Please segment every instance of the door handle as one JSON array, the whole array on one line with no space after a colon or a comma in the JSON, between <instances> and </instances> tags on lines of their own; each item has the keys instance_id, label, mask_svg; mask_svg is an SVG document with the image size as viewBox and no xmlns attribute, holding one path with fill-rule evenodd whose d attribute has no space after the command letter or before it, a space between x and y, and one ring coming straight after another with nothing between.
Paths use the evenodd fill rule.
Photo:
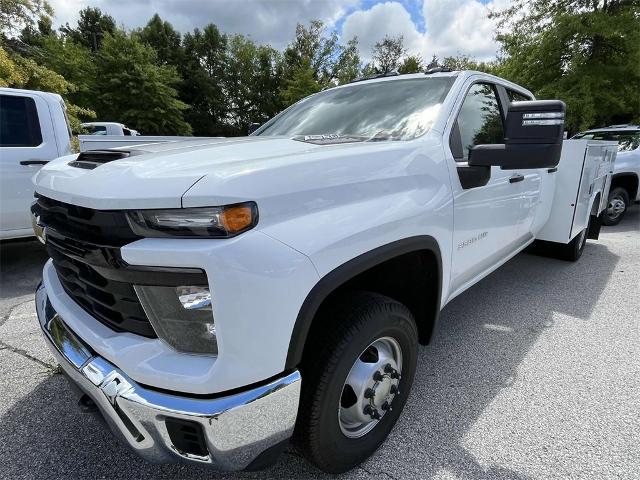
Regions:
<instances>
[{"instance_id":1,"label":"door handle","mask_svg":"<svg viewBox=\"0 0 640 480\"><path fill-rule=\"evenodd\" d=\"M30 160L26 160L20 161L20 165L28 166L31 165L44 165L48 163L50 161L46 160L38 160L32 159Z\"/></svg>"},{"instance_id":2,"label":"door handle","mask_svg":"<svg viewBox=\"0 0 640 480\"><path fill-rule=\"evenodd\" d=\"M524 180L524 176L519 174L518 174L509 178L509 182L511 183L515 183L520 182Z\"/></svg>"}]
</instances>

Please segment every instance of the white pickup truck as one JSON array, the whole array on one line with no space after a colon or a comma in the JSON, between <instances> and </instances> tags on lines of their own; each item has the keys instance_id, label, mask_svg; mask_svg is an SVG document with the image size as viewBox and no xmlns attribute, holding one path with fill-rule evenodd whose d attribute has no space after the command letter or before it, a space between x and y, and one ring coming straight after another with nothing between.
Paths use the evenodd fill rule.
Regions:
<instances>
[{"instance_id":1,"label":"white pickup truck","mask_svg":"<svg viewBox=\"0 0 640 480\"><path fill-rule=\"evenodd\" d=\"M607 208L603 217L603 224L609 226L618 224L623 219L628 208L635 202L640 202L640 125L612 125L612 126L594 129L579 133L572 138L577 139L616 141L618 145L618 152L612 177L610 190L607 204Z\"/></svg>"},{"instance_id":2,"label":"white pickup truck","mask_svg":"<svg viewBox=\"0 0 640 480\"><path fill-rule=\"evenodd\" d=\"M126 126L123 124L115 122L88 122L80 124L82 128L87 131L89 135L104 136L140 136L139 132Z\"/></svg>"},{"instance_id":3,"label":"white pickup truck","mask_svg":"<svg viewBox=\"0 0 640 480\"><path fill-rule=\"evenodd\" d=\"M161 144L83 153L49 162L34 179L38 198L32 209L38 236L45 241L50 254L36 298L37 315L49 346L77 391L82 409L100 412L116 435L144 458L158 462L187 461L229 470L261 468L273 461L291 438L307 458L326 472L346 472L373 453L391 431L409 395L416 370L417 348L427 343L443 306L538 239L565 259L578 260L588 236L596 239L616 150L615 142L563 141L564 104L559 101L534 101L531 92L499 78L476 72L440 71L362 81L327 90L302 100L263 125L249 137Z\"/></svg>"},{"instance_id":4,"label":"white pickup truck","mask_svg":"<svg viewBox=\"0 0 640 480\"><path fill-rule=\"evenodd\" d=\"M66 114L66 108L61 95L47 92L7 88L0 88L0 240L34 236L29 209L34 197L32 177L40 168L51 160L72 153L71 132ZM79 135L80 151L124 146L172 142L194 139L194 137L158 136L141 136L121 124L110 122L93 122L82 125L106 134ZM201 137L199 141L207 140Z\"/></svg>"},{"instance_id":5,"label":"white pickup truck","mask_svg":"<svg viewBox=\"0 0 640 480\"><path fill-rule=\"evenodd\" d=\"M60 95L45 92L7 88L0 88L0 240L29 236L33 235L29 207L33 200L33 189L32 177L42 165L55 158L71 153L71 133L66 116L66 108Z\"/></svg>"}]
</instances>

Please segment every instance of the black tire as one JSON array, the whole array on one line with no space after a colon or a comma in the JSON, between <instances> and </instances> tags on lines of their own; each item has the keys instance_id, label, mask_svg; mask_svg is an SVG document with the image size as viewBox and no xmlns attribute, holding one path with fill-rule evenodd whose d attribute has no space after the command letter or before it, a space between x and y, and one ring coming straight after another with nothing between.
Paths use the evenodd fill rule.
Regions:
<instances>
[{"instance_id":1,"label":"black tire","mask_svg":"<svg viewBox=\"0 0 640 480\"><path fill-rule=\"evenodd\" d=\"M625 215L630 203L629 194L625 188L617 187L610 191L607 204L607 208L605 209L602 221L603 225L608 226L613 226L618 224Z\"/></svg>"},{"instance_id":2,"label":"black tire","mask_svg":"<svg viewBox=\"0 0 640 480\"><path fill-rule=\"evenodd\" d=\"M301 399L294 439L296 447L308 460L327 473L342 473L358 465L372 454L381 445L392 429L402 411L414 379L417 357L418 333L412 314L404 305L390 298L378 294L366 292L358 292L338 300L321 313L321 327L312 332L313 344L305 353L301 367L302 383ZM354 363L372 342L383 337L392 337L399 345L402 352L402 370L399 382L400 391L392 400L392 410L386 412L372 430L358 438L349 438L341 430L338 413L344 384Z\"/></svg>"},{"instance_id":3,"label":"black tire","mask_svg":"<svg viewBox=\"0 0 640 480\"><path fill-rule=\"evenodd\" d=\"M575 237L572 241L565 245L560 244L557 251L558 255L558 258L568 261L574 262L578 260L582 255L586 244L588 227L586 228Z\"/></svg>"}]
</instances>

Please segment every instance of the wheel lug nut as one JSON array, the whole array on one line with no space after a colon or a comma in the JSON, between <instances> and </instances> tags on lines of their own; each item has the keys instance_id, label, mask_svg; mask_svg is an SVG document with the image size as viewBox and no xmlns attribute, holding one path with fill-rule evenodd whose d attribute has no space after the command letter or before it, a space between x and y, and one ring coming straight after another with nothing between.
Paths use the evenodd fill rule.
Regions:
<instances>
[{"instance_id":1,"label":"wheel lug nut","mask_svg":"<svg viewBox=\"0 0 640 480\"><path fill-rule=\"evenodd\" d=\"M364 408L363 412L365 415L369 415L372 419L376 419L377 420L381 418L381 416L377 410L369 405L368 405Z\"/></svg>"},{"instance_id":2,"label":"wheel lug nut","mask_svg":"<svg viewBox=\"0 0 640 480\"><path fill-rule=\"evenodd\" d=\"M386 364L384 368L385 373L392 373L396 371L392 368L391 364Z\"/></svg>"},{"instance_id":3,"label":"wheel lug nut","mask_svg":"<svg viewBox=\"0 0 640 480\"><path fill-rule=\"evenodd\" d=\"M368 399L373 398L375 395L375 391L371 388L367 388L364 393L364 397Z\"/></svg>"},{"instance_id":4,"label":"wheel lug nut","mask_svg":"<svg viewBox=\"0 0 640 480\"><path fill-rule=\"evenodd\" d=\"M386 411L391 409L390 405L386 400L381 407L382 410Z\"/></svg>"},{"instance_id":5,"label":"wheel lug nut","mask_svg":"<svg viewBox=\"0 0 640 480\"><path fill-rule=\"evenodd\" d=\"M398 389L397 385L392 385L390 388L390 393L395 395L399 393L399 389Z\"/></svg>"},{"instance_id":6,"label":"wheel lug nut","mask_svg":"<svg viewBox=\"0 0 640 480\"><path fill-rule=\"evenodd\" d=\"M393 379L399 379L401 378L399 374L397 374L399 373L395 371L391 373L390 376Z\"/></svg>"},{"instance_id":7,"label":"wheel lug nut","mask_svg":"<svg viewBox=\"0 0 640 480\"><path fill-rule=\"evenodd\" d=\"M380 371L376 371L373 375L373 380L378 382L383 380L383 376Z\"/></svg>"}]
</instances>

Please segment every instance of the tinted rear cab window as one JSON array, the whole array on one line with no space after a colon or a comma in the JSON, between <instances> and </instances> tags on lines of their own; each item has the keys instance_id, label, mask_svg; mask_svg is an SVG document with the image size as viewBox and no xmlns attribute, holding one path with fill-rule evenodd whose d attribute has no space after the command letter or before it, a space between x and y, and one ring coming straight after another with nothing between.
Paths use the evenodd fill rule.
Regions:
<instances>
[{"instance_id":1,"label":"tinted rear cab window","mask_svg":"<svg viewBox=\"0 0 640 480\"><path fill-rule=\"evenodd\" d=\"M34 147L42 144L42 135L36 105L33 98L21 96L4 95L0 95L0 146L5 147Z\"/></svg>"}]
</instances>

